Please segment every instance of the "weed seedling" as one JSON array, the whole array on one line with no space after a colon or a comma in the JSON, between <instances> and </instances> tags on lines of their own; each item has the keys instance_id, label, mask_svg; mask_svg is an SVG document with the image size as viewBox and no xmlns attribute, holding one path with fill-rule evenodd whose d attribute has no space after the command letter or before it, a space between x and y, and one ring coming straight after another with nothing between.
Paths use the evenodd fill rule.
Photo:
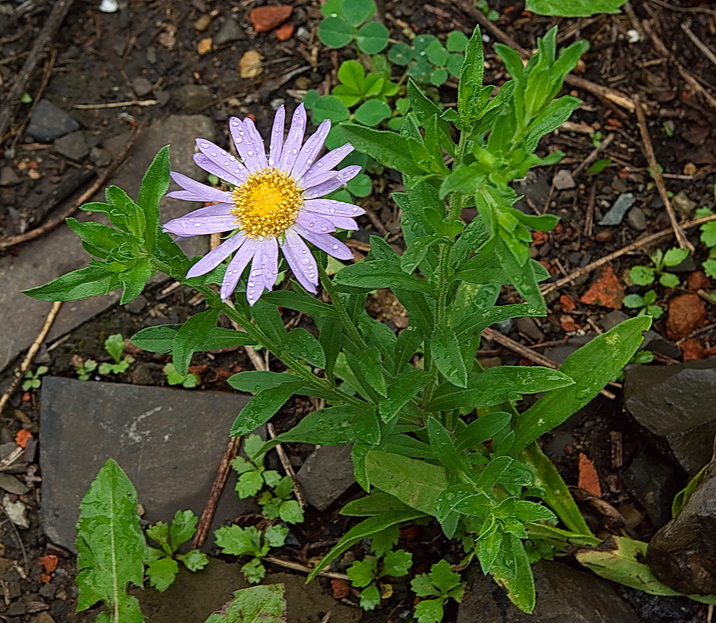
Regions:
<instances>
[{"instance_id":1,"label":"weed seedling","mask_svg":"<svg viewBox=\"0 0 716 623\"><path fill-rule=\"evenodd\" d=\"M627 295L623 301L623 305L628 308L639 310L639 315L643 315L645 314L657 319L663 315L664 310L660 305L656 304L657 294L655 290L651 289L642 296L636 293Z\"/></svg>"},{"instance_id":2,"label":"weed seedling","mask_svg":"<svg viewBox=\"0 0 716 623\"><path fill-rule=\"evenodd\" d=\"M289 531L287 527L279 525L268 526L263 532L254 526L245 528L235 525L220 527L215 533L216 544L221 549L222 553L235 556L252 556L251 560L241 567L241 571L249 583L258 583L265 577L266 571L261 559L268 555L270 548L283 546Z\"/></svg>"},{"instance_id":3,"label":"weed seedling","mask_svg":"<svg viewBox=\"0 0 716 623\"><path fill-rule=\"evenodd\" d=\"M173 386L176 385L180 385L185 388L195 388L199 383L200 379L195 373L188 373L184 375L177 371L175 366L171 361L164 366L163 370L166 376L168 384Z\"/></svg>"},{"instance_id":4,"label":"weed seedling","mask_svg":"<svg viewBox=\"0 0 716 623\"><path fill-rule=\"evenodd\" d=\"M41 376L45 374L49 371L48 367L43 365L38 367L34 372L30 370L25 371L22 386L23 391L27 391L31 389L39 389L41 385Z\"/></svg>"},{"instance_id":5,"label":"weed seedling","mask_svg":"<svg viewBox=\"0 0 716 623\"><path fill-rule=\"evenodd\" d=\"M664 252L659 249L649 256L654 266L653 267L638 265L631 268L629 275L631 280L635 285L644 286L649 286L653 284L657 281L661 285L668 288L676 288L679 284L679 279L677 275L666 271L666 269L680 264L688 257L689 253L688 249L672 248Z\"/></svg>"},{"instance_id":6,"label":"weed seedling","mask_svg":"<svg viewBox=\"0 0 716 623\"><path fill-rule=\"evenodd\" d=\"M79 379L85 381L89 380L91 373L95 371L98 365L96 361L92 359L84 359L78 355L73 355L71 363L74 367Z\"/></svg>"},{"instance_id":7,"label":"weed seedling","mask_svg":"<svg viewBox=\"0 0 716 623\"><path fill-rule=\"evenodd\" d=\"M442 560L432 566L430 572L417 575L411 582L411 587L417 596L423 598L417 605L414 613L418 623L438 623L443 620L445 603L451 599L459 603L463 597L465 589L465 583L461 581L461 576L457 573L453 572L449 563Z\"/></svg>"},{"instance_id":8,"label":"weed seedling","mask_svg":"<svg viewBox=\"0 0 716 623\"><path fill-rule=\"evenodd\" d=\"M104 348L114 361L114 363L104 362L99 365L99 373L104 375L117 374L121 374L125 372L134 361L133 357L129 355L123 356L125 341L123 335L118 333L109 336L104 343Z\"/></svg>"}]
</instances>

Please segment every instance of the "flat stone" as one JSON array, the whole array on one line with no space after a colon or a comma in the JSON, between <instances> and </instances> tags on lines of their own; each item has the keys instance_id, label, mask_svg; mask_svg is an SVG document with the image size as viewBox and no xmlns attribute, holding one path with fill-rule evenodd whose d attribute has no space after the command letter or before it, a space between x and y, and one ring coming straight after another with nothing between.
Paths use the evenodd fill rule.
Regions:
<instances>
[{"instance_id":1,"label":"flat stone","mask_svg":"<svg viewBox=\"0 0 716 623\"><path fill-rule=\"evenodd\" d=\"M60 154L77 162L81 161L89 154L89 148L86 142L85 137L83 132L77 131L65 135L55 140L53 145L55 150Z\"/></svg>"},{"instance_id":2,"label":"flat stone","mask_svg":"<svg viewBox=\"0 0 716 623\"><path fill-rule=\"evenodd\" d=\"M639 503L646 513L654 528L659 528L672 519L671 509L673 498L684 486L683 478L668 464L646 453L643 453L636 457L621 476L628 490Z\"/></svg>"},{"instance_id":3,"label":"flat stone","mask_svg":"<svg viewBox=\"0 0 716 623\"><path fill-rule=\"evenodd\" d=\"M647 551L647 561L654 575L664 583L686 594L712 595L716 593L716 568L713 563L716 558L716 541L714 537L716 530L716 462L712 462L705 470L696 489L675 519L658 531L649 544Z\"/></svg>"},{"instance_id":4,"label":"flat stone","mask_svg":"<svg viewBox=\"0 0 716 623\"><path fill-rule=\"evenodd\" d=\"M21 179L12 167L8 165L0 169L0 187L6 187L16 185L21 183Z\"/></svg>"},{"instance_id":5,"label":"flat stone","mask_svg":"<svg viewBox=\"0 0 716 623\"><path fill-rule=\"evenodd\" d=\"M106 150L96 146L91 148L89 154L90 162L94 165L98 167L105 167L109 165L112 159L110 154Z\"/></svg>"},{"instance_id":6,"label":"flat stone","mask_svg":"<svg viewBox=\"0 0 716 623\"><path fill-rule=\"evenodd\" d=\"M151 93L153 89L153 85L145 76L139 76L134 78L131 82L133 90L138 97L143 97Z\"/></svg>"},{"instance_id":7,"label":"flat stone","mask_svg":"<svg viewBox=\"0 0 716 623\"><path fill-rule=\"evenodd\" d=\"M84 267L90 259L77 236L66 226L60 226L40 238L15 248L15 252L0 257L0 310L22 310L22 313L6 313L0 326L0 371L21 352L30 346L40 330L51 307L51 303L33 300L22 294L20 290L43 284L67 272ZM144 173L159 149L169 143L172 150L172 169L201 180L207 176L192 160L195 137L214 140L214 123L206 116L188 116L174 115L155 122L143 132L125 163L110 181L125 190L132 197L136 197ZM46 340L53 341L117 302L119 295L115 292L108 295L64 303ZM164 223L201 206L197 203L166 198L161 203L162 219ZM208 235L183 241L182 247L189 255L199 255L208 251ZM127 142L128 134L105 141L105 149L115 158ZM88 220L90 216L78 212L77 219ZM103 201L104 188L93 200ZM65 209L68 205L64 204L57 209ZM107 222L97 217L98 222Z\"/></svg>"},{"instance_id":8,"label":"flat stone","mask_svg":"<svg viewBox=\"0 0 716 623\"><path fill-rule=\"evenodd\" d=\"M604 216L599 222L599 225L606 226L615 226L621 224L622 221L628 210L634 205L636 198L633 193L624 193L619 196Z\"/></svg>"},{"instance_id":9,"label":"flat stone","mask_svg":"<svg viewBox=\"0 0 716 623\"><path fill-rule=\"evenodd\" d=\"M165 592L150 590L134 590L133 593L140 601L142 611L146 618L153 623L204 623L211 613L218 610L232 598L235 591L250 586L240 571L240 565L210 558L209 563L200 573L191 573L181 565L176 580ZM287 623L316 623L329 611L331 623L357 623L362 617L361 610L341 604L323 590L318 580L306 584L304 576L285 573L268 573L261 584L284 584L287 604Z\"/></svg>"},{"instance_id":10,"label":"flat stone","mask_svg":"<svg viewBox=\"0 0 716 623\"><path fill-rule=\"evenodd\" d=\"M559 169L555 175L552 182L554 186L557 190L562 190L574 188L576 184L571 173L568 169Z\"/></svg>"},{"instance_id":11,"label":"flat stone","mask_svg":"<svg viewBox=\"0 0 716 623\"><path fill-rule=\"evenodd\" d=\"M627 221L630 226L637 231L644 231L647 227L646 215L642 209L636 206L629 210L627 217Z\"/></svg>"},{"instance_id":12,"label":"flat stone","mask_svg":"<svg viewBox=\"0 0 716 623\"><path fill-rule=\"evenodd\" d=\"M324 510L342 495L355 481L351 455L352 446L348 445L320 446L307 459L297 474L297 478L309 503L319 510Z\"/></svg>"},{"instance_id":13,"label":"flat stone","mask_svg":"<svg viewBox=\"0 0 716 623\"><path fill-rule=\"evenodd\" d=\"M170 521L178 509L189 509L201 516L212 485L219 462L228 442L228 431L237 414L249 402L245 395L219 392L195 392L185 390L45 377L41 391L41 417L42 443L40 457L43 479L43 497L40 514L43 531L53 543L74 551L75 527L79 514L79 505L91 482L107 459L112 456L126 472L138 491L139 500L145 509L144 519L152 523L160 520ZM213 529L251 510L252 503L239 500L234 490L235 477L232 473L220 502L213 524Z\"/></svg>"},{"instance_id":14,"label":"flat stone","mask_svg":"<svg viewBox=\"0 0 716 623\"><path fill-rule=\"evenodd\" d=\"M48 143L66 134L80 129L80 125L76 119L69 113L48 100L43 98L38 103L33 113L26 131L38 141Z\"/></svg>"},{"instance_id":15,"label":"flat stone","mask_svg":"<svg viewBox=\"0 0 716 623\"><path fill-rule=\"evenodd\" d=\"M233 18L229 17L223 21L220 29L213 39L214 43L216 46L235 41L240 40L245 38L245 35L239 24Z\"/></svg>"},{"instance_id":16,"label":"flat stone","mask_svg":"<svg viewBox=\"0 0 716 623\"><path fill-rule=\"evenodd\" d=\"M18 495L23 495L30 491L30 488L14 476L6 473L0 473L0 488L10 493Z\"/></svg>"},{"instance_id":17,"label":"flat stone","mask_svg":"<svg viewBox=\"0 0 716 623\"><path fill-rule=\"evenodd\" d=\"M193 114L200 113L214 102L214 96L211 90L205 86L192 84L188 84L176 89L173 94L173 98L180 110L185 113Z\"/></svg>"},{"instance_id":18,"label":"flat stone","mask_svg":"<svg viewBox=\"0 0 716 623\"><path fill-rule=\"evenodd\" d=\"M687 473L693 475L710 461L712 453L712 446L716 429L716 414L713 409L716 399L716 358L697 361L690 361L681 365L659 366L631 365L625 369L624 395L626 408L640 423L654 433L666 438L677 460Z\"/></svg>"},{"instance_id":19,"label":"flat stone","mask_svg":"<svg viewBox=\"0 0 716 623\"><path fill-rule=\"evenodd\" d=\"M535 319L530 317L522 317L517 319L516 324L517 330L531 339L536 341L540 341L544 339L544 335Z\"/></svg>"},{"instance_id":20,"label":"flat stone","mask_svg":"<svg viewBox=\"0 0 716 623\"><path fill-rule=\"evenodd\" d=\"M537 597L535 610L531 615L523 612L510 603L504 590L489 577L482 574L478 565L471 566L466 575L468 587L464 598L458 609L457 623L624 623L639 623L639 618L631 607L619 597L610 584L593 574L553 561L541 561L533 566Z\"/></svg>"}]
</instances>

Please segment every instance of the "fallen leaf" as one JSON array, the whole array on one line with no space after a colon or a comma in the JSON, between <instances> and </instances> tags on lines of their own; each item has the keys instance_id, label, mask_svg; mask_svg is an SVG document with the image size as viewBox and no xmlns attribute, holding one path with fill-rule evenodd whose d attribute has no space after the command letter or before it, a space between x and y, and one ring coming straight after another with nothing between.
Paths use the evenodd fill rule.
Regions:
<instances>
[{"instance_id":1,"label":"fallen leaf","mask_svg":"<svg viewBox=\"0 0 716 623\"><path fill-rule=\"evenodd\" d=\"M295 28L293 24L289 23L285 23L277 29L275 30L275 34L276 38L280 41L285 41L289 40L292 36Z\"/></svg>"},{"instance_id":2,"label":"fallen leaf","mask_svg":"<svg viewBox=\"0 0 716 623\"><path fill-rule=\"evenodd\" d=\"M201 39L197 45L197 51L199 55L203 55L210 51L211 51L213 45L213 41L211 37L207 37Z\"/></svg>"},{"instance_id":3,"label":"fallen leaf","mask_svg":"<svg viewBox=\"0 0 716 623\"><path fill-rule=\"evenodd\" d=\"M21 429L15 436L15 443L22 448L26 448L28 442L33 436L30 431L25 429Z\"/></svg>"},{"instance_id":4,"label":"fallen leaf","mask_svg":"<svg viewBox=\"0 0 716 623\"><path fill-rule=\"evenodd\" d=\"M58 556L54 555L46 555L41 557L40 561L46 573L52 573L56 570L59 561Z\"/></svg>"},{"instance_id":5,"label":"fallen leaf","mask_svg":"<svg viewBox=\"0 0 716 623\"><path fill-rule=\"evenodd\" d=\"M254 8L249 14L249 19L254 29L258 33L267 32L279 26L291 16L294 7L288 5L281 5L277 6L265 6Z\"/></svg>"},{"instance_id":6,"label":"fallen leaf","mask_svg":"<svg viewBox=\"0 0 716 623\"><path fill-rule=\"evenodd\" d=\"M331 589L333 597L338 600L347 598L350 593L350 586L345 580L339 579L331 579Z\"/></svg>"},{"instance_id":7,"label":"fallen leaf","mask_svg":"<svg viewBox=\"0 0 716 623\"><path fill-rule=\"evenodd\" d=\"M20 500L13 501L6 495L2 502L7 517L16 525L25 529L29 529L29 522L26 513L26 505Z\"/></svg>"},{"instance_id":8,"label":"fallen leaf","mask_svg":"<svg viewBox=\"0 0 716 623\"><path fill-rule=\"evenodd\" d=\"M592 461L588 458L586 454L580 452L578 466L579 473L578 482L578 487L598 497L602 496L598 475L595 467Z\"/></svg>"},{"instance_id":9,"label":"fallen leaf","mask_svg":"<svg viewBox=\"0 0 716 623\"><path fill-rule=\"evenodd\" d=\"M262 59L263 58L256 50L248 50L241 58L239 62L239 73L242 78L256 78L263 72Z\"/></svg>"},{"instance_id":10,"label":"fallen leaf","mask_svg":"<svg viewBox=\"0 0 716 623\"><path fill-rule=\"evenodd\" d=\"M669 303L667 322L667 333L670 338L675 339L681 339L687 336L697 328L705 324L706 318L706 311L704 302L697 294L685 294L672 299Z\"/></svg>"},{"instance_id":11,"label":"fallen leaf","mask_svg":"<svg viewBox=\"0 0 716 623\"><path fill-rule=\"evenodd\" d=\"M704 348L698 340L694 338L689 338L679 345L682 352L683 361L696 360L703 359L705 354Z\"/></svg>"},{"instance_id":12,"label":"fallen leaf","mask_svg":"<svg viewBox=\"0 0 716 623\"><path fill-rule=\"evenodd\" d=\"M601 271L597 279L595 280L587 291L579 300L583 303L593 305L598 305L614 309L620 309L624 295L624 288L620 283L616 275L610 266L605 266Z\"/></svg>"},{"instance_id":13,"label":"fallen leaf","mask_svg":"<svg viewBox=\"0 0 716 623\"><path fill-rule=\"evenodd\" d=\"M576 308L576 304L570 295L562 294L559 299L560 306L563 312L568 312L572 311Z\"/></svg>"}]
</instances>

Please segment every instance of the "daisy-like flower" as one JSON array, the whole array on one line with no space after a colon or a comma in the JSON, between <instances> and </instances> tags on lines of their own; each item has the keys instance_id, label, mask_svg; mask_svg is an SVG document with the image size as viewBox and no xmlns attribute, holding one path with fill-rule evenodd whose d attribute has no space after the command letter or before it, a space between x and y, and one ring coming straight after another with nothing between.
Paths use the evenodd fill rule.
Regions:
<instances>
[{"instance_id":1,"label":"daisy-like flower","mask_svg":"<svg viewBox=\"0 0 716 623\"><path fill-rule=\"evenodd\" d=\"M301 103L294 113L287 135L284 139L285 111L283 106L276 111L267 155L260 135L251 119L230 118L229 129L241 161L208 140L196 139L199 152L193 156L197 166L233 185L233 190L223 191L198 182L182 174L172 172L171 177L183 190L171 192L167 196L185 200L216 203L170 221L164 225L163 230L183 238L231 231L227 239L192 266L186 277L195 277L209 272L233 254L227 267L221 288L221 297L225 300L230 297L247 265L251 264L246 293L249 304L253 305L265 290L271 290L277 278L279 247L300 284L311 293L316 293L318 274L316 262L305 241L339 259L352 259L352 253L341 241L331 235L336 229L357 230L355 218L365 212L358 206L322 197L342 186L360 172L361 166L348 166L340 170L334 169L354 148L348 143L317 159L330 128L330 121L324 121L313 135L303 142L306 125L306 111Z\"/></svg>"}]
</instances>

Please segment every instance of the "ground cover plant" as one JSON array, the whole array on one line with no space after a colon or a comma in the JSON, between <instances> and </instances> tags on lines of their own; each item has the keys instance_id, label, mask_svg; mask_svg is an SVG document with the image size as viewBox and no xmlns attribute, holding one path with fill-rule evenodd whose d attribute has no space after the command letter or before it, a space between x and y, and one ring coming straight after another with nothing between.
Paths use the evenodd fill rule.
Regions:
<instances>
[{"instance_id":1,"label":"ground cover plant","mask_svg":"<svg viewBox=\"0 0 716 623\"><path fill-rule=\"evenodd\" d=\"M512 79L497 92L482 84L483 56L479 30L468 42L460 72L457 108L439 109L414 80L406 83L409 103L399 132L344 122L341 136L382 166L402 172L406 190L393 196L403 211L404 254L375 237L367 259L328 276L326 254L349 260L336 229L350 230L360 207L321 196L340 188L360 171L355 164L334 171L349 150L342 146L315 160L330 127L327 123L302 145L306 118L299 107L284 143L282 113L278 113L267 158L251 122L235 120L234 142L243 163L208 141L199 141L198 164L234 186L230 191L215 190L176 173L174 197L218 202L162 226L158 206L169 185L169 152L162 149L147 173L136 202L114 186L108 190L106 203L87 204L86 211L107 213L114 227L75 222L71 225L95 259L87 267L27 293L43 300L71 300L123 288L123 303L137 297L154 272L163 271L204 294L208 307L184 324L146 328L131 339L140 349L172 353L174 372L184 379L194 352L227 346L263 345L285 364L286 372L241 372L228 381L234 388L256 394L232 426L231 435L246 435L270 418L294 393L322 397L328 405L260 449L255 447L238 469L270 485L259 457L279 440L327 445L353 442L354 473L368 495L346 506L344 514L363 518L322 561L324 566L356 542L406 522L433 517L447 536L463 543L466 563L473 559L506 588L512 601L527 612L536 606L530 563L583 545L580 561L608 577L655 592L666 590L639 561L639 547L626 548L640 576L626 574L615 564L593 564L589 547L598 545L560 476L535 441L590 401L633 356L651 319L639 316L598 337L572 356L560 370L506 366L484 370L475 359L482 330L500 320L547 313L538 285L548 274L529 257L530 231L546 231L557 225L555 217L526 215L513 207L517 197L508 183L523 177L531 167L557 162L561 154L535 155L540 138L563 123L579 103L571 96L556 98L564 79L586 48L579 42L558 54L554 29L540 41L538 50L526 67L510 47L496 48ZM439 565L413 587L426 605L415 611L419 621L435 620L444 603L461 595L460 580ZM364 312L368 292L388 286L410 313L410 326L397 335ZM232 526L219 546L230 554L253 556L248 571L258 570L261 556L281 539ZM368 606L376 602L376 586L383 575L400 575L407 561L392 561L386 573L388 554L357 566L353 574ZM166 232L181 236L231 232L218 248L194 262L183 255ZM283 327L278 306L303 312L313 319L317 333ZM96 590L82 604L104 599L114 613L126 608L136 618L133 602ZM284 522L285 491L277 491L265 504ZM499 305L501 287L511 285L526 303ZM278 271L288 268L294 276L289 288L272 291ZM142 573L135 568L123 572L121 587L142 582ZM216 327L222 313L243 328L236 331ZM520 414L522 396L544 394ZM479 215L466 224L463 210L476 207ZM320 283L331 304L312 297ZM126 544L138 541L134 528L128 530ZM99 563L83 561L87 577ZM120 365L122 349L112 358Z\"/></svg>"}]
</instances>

